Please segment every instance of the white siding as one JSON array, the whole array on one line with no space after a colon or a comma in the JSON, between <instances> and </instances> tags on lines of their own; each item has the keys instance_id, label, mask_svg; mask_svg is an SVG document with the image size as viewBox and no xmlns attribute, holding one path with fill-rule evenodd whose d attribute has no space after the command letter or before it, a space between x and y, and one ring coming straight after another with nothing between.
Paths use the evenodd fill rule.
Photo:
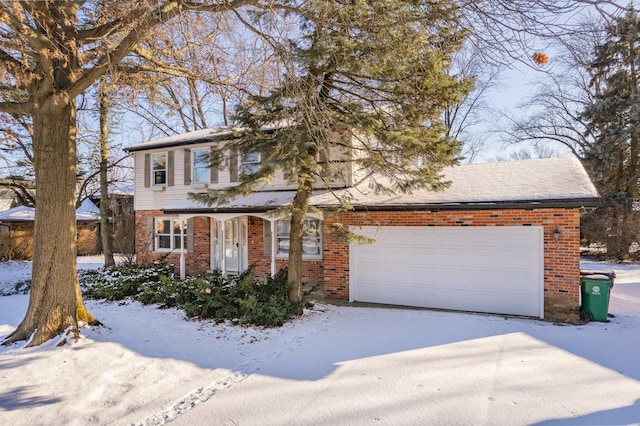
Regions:
<instances>
[{"instance_id":1,"label":"white siding","mask_svg":"<svg viewBox=\"0 0 640 426\"><path fill-rule=\"evenodd\" d=\"M184 157L185 149L192 150L211 146L211 144L194 144L183 147L162 148L146 151L137 151L133 153L135 178L134 179L135 190L134 205L134 210L158 210L167 205L186 199L189 192L204 192L208 189L223 189L236 184L230 181L230 175L228 165L218 170L218 183L208 184L207 189L201 185L184 185ZM148 154L174 151L174 186L165 185L161 188L152 186L145 188L145 155ZM279 174L272 183L259 185L256 189L280 190L285 189L295 189L295 187L286 184L283 174ZM341 166L346 170L345 176L348 180L351 176L348 169L351 165L345 164ZM324 188L324 183L319 181L315 187ZM340 183L336 185L344 187L345 183Z\"/></svg>"}]
</instances>

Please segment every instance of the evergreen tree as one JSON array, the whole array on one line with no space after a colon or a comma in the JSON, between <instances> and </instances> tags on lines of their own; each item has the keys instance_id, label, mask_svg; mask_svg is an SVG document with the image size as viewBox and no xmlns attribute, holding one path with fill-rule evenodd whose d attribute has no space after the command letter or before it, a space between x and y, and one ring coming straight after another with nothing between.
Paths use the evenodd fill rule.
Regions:
<instances>
[{"instance_id":1,"label":"evergreen tree","mask_svg":"<svg viewBox=\"0 0 640 426\"><path fill-rule=\"evenodd\" d=\"M374 180L378 191L407 192L419 188L441 189L440 170L457 161L461 145L448 136L442 119L445 108L455 103L472 88L472 79L461 80L448 75L453 53L460 49L467 33L460 27L458 9L448 1L400 0L392 2L381 0L344 2L338 1L314 0L307 2L307 12L298 22L298 37L277 49L288 72L269 94L252 96L238 107L234 119L242 131L223 148L260 154L261 162L257 170L241 177L240 185L204 195L191 194L193 198L213 204L250 192L260 183L272 179L278 171L284 171L289 182L298 188L289 211L291 217L288 280L292 288L289 300L296 302L301 300L303 222L315 182L335 178L341 167L332 167L330 159L347 158L352 162L351 168L381 179ZM219 151L213 158L222 158Z\"/></svg>"},{"instance_id":2,"label":"evergreen tree","mask_svg":"<svg viewBox=\"0 0 640 426\"><path fill-rule=\"evenodd\" d=\"M583 117L588 123L587 130L594 138L594 144L585 152L584 159L590 169L596 185L604 199L602 205L589 220L604 221L607 225L608 238L607 245L609 252L621 256L628 255L630 245L640 234L640 229L634 206L640 195L638 184L640 176L640 108L638 68L640 67L640 22L636 11L631 8L625 15L616 19L607 29L605 42L596 47L594 58L589 67L592 77L592 86L595 92L595 101L583 111Z\"/></svg>"}]
</instances>

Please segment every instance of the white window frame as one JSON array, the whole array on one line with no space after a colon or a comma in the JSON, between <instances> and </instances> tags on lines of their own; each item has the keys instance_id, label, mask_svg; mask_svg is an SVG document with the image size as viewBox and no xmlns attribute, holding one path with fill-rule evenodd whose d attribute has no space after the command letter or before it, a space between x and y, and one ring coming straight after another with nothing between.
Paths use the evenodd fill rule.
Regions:
<instances>
[{"instance_id":1,"label":"white window frame","mask_svg":"<svg viewBox=\"0 0 640 426\"><path fill-rule=\"evenodd\" d=\"M168 152L161 152L159 153L152 153L151 156L150 166L151 170L150 169L152 185L157 187L162 186L166 186L168 183L168 172L169 174L168 165ZM161 164L156 160L159 156L164 158L164 169L154 169L154 166L156 163ZM156 180L156 172L161 172L164 171L164 182L158 183Z\"/></svg>"},{"instance_id":2,"label":"white window frame","mask_svg":"<svg viewBox=\"0 0 640 426\"><path fill-rule=\"evenodd\" d=\"M180 226L178 217L154 217L154 251L159 252L171 252L181 249L180 242L184 242L185 250L187 247L187 221L183 221L181 230L181 234L175 231L176 226ZM160 229L159 224L166 221L170 222L169 230L168 234L164 229ZM165 238L169 237L169 247L162 247L161 238Z\"/></svg>"},{"instance_id":3,"label":"white window frame","mask_svg":"<svg viewBox=\"0 0 640 426\"><path fill-rule=\"evenodd\" d=\"M250 174L255 173L258 169L261 162L261 154L257 152L249 152L243 153L239 153L238 166L239 164L238 171L240 176L244 176Z\"/></svg>"},{"instance_id":4,"label":"white window frame","mask_svg":"<svg viewBox=\"0 0 640 426\"><path fill-rule=\"evenodd\" d=\"M210 148L201 148L199 149L193 149L191 159L192 162L191 167L191 174L192 172L191 181L192 184L208 184L210 180L210 171L209 162ZM204 153L206 156L206 165L204 166L200 165L196 166L196 161L199 153ZM199 169L206 169L206 178L203 180L196 180L197 172Z\"/></svg>"},{"instance_id":5,"label":"white window frame","mask_svg":"<svg viewBox=\"0 0 640 426\"><path fill-rule=\"evenodd\" d=\"M302 256L304 260L318 259L322 259L323 247L322 231L323 221L317 218L307 216L304 220L303 227L303 252ZM276 221L275 228L275 249L277 258L288 258L288 250L290 219L281 219Z\"/></svg>"}]
</instances>

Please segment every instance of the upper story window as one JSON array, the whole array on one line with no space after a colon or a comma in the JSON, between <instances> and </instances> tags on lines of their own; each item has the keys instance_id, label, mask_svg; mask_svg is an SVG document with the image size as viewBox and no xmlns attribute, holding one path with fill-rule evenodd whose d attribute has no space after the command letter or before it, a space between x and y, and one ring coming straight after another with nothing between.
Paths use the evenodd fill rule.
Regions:
<instances>
[{"instance_id":1,"label":"upper story window","mask_svg":"<svg viewBox=\"0 0 640 426\"><path fill-rule=\"evenodd\" d=\"M210 170L209 165L209 156L210 152L208 148L203 149L192 150L192 183L208 183Z\"/></svg>"},{"instance_id":2,"label":"upper story window","mask_svg":"<svg viewBox=\"0 0 640 426\"><path fill-rule=\"evenodd\" d=\"M151 167L152 185L167 185L167 153L157 153L151 155Z\"/></svg>"},{"instance_id":3,"label":"upper story window","mask_svg":"<svg viewBox=\"0 0 640 426\"><path fill-rule=\"evenodd\" d=\"M182 229L181 229L179 220L174 218L158 217L155 221L155 251L171 251L179 249L182 247L182 241L184 240L185 249L187 246L187 224L184 220Z\"/></svg>"},{"instance_id":4,"label":"upper story window","mask_svg":"<svg viewBox=\"0 0 640 426\"><path fill-rule=\"evenodd\" d=\"M240 153L240 159L239 172L241 176L250 174L254 173L258 171L261 158L260 153L251 152L249 153Z\"/></svg>"}]
</instances>

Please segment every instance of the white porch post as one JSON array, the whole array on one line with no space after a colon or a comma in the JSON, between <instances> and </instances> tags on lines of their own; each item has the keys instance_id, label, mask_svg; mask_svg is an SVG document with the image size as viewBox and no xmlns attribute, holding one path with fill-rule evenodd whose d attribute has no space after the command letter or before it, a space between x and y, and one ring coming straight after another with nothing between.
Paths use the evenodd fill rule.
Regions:
<instances>
[{"instance_id":1,"label":"white porch post","mask_svg":"<svg viewBox=\"0 0 640 426\"><path fill-rule=\"evenodd\" d=\"M179 216L179 224L181 233L180 236L181 240L180 259L180 280L184 280L186 276L185 267L185 254L184 245L185 241L184 236L184 229L183 225L184 221L182 217Z\"/></svg>"},{"instance_id":2,"label":"white porch post","mask_svg":"<svg viewBox=\"0 0 640 426\"><path fill-rule=\"evenodd\" d=\"M275 233L275 224L276 220L272 219L271 221L270 219L271 241L271 277L274 277L276 272L276 263L275 263L277 244L277 237Z\"/></svg>"},{"instance_id":3,"label":"white porch post","mask_svg":"<svg viewBox=\"0 0 640 426\"><path fill-rule=\"evenodd\" d=\"M223 218L220 222L221 226L220 227L220 240L219 244L221 255L220 254L221 264L221 271L223 276L226 276L226 222Z\"/></svg>"}]
</instances>

